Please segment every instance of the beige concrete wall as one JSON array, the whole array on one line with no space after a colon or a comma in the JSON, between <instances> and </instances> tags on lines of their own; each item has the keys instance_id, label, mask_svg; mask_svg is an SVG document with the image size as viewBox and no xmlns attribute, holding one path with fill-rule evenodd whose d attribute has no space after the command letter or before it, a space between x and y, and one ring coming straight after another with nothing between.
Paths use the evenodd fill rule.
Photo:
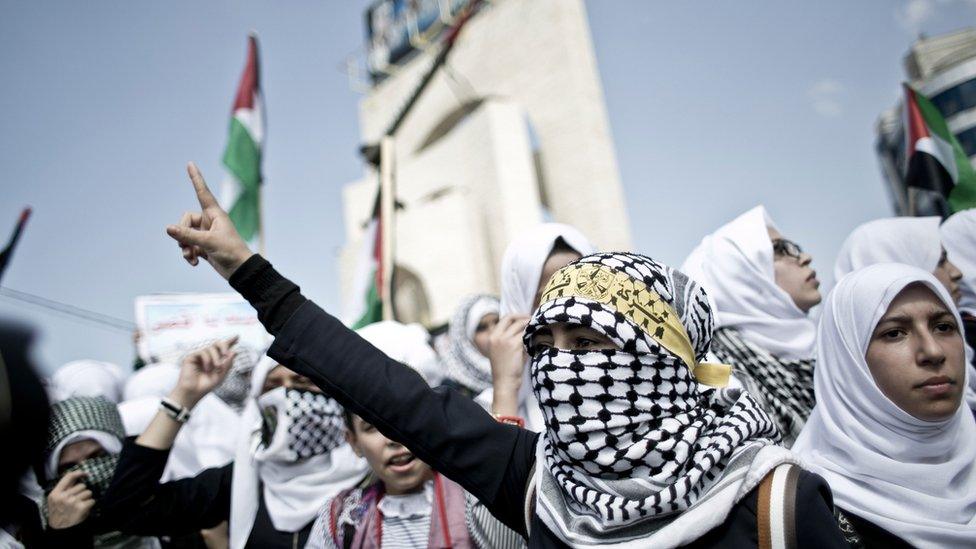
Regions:
<instances>
[{"instance_id":1,"label":"beige concrete wall","mask_svg":"<svg viewBox=\"0 0 976 549\"><path fill-rule=\"evenodd\" d=\"M541 208L528 134L521 109L511 103L487 101L441 139L416 156L402 158L397 167L397 195L402 207L396 215L396 262L420 276L427 290L432 324L439 324L449 318L459 299L474 291L498 292L498 268L505 245L518 232L541 221ZM343 251L343 297L351 290L357 250L362 242L364 223L369 218L376 190L376 180L374 176L347 186L343 193L349 245Z\"/></svg>"}]
</instances>

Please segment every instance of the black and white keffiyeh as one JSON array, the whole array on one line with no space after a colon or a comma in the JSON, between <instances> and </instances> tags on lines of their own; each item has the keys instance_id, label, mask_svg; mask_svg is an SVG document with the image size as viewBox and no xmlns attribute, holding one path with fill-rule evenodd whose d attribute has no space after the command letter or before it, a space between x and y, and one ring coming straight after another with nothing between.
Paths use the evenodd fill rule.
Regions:
<instances>
[{"instance_id":1,"label":"black and white keffiyeh","mask_svg":"<svg viewBox=\"0 0 976 549\"><path fill-rule=\"evenodd\" d=\"M446 364L446 377L471 390L476 394L492 387L492 378L490 360L479 352L474 343L474 337L478 324L486 315L499 313L499 298L490 295L479 294L470 296L462 301L450 322L447 336L439 340L436 345L442 361Z\"/></svg>"},{"instance_id":2,"label":"black and white keffiyeh","mask_svg":"<svg viewBox=\"0 0 976 549\"><path fill-rule=\"evenodd\" d=\"M692 373L709 349L713 321L708 299L701 287L680 272L637 254L606 253L587 256L555 273L544 291L542 302L526 330L525 341L531 355L534 390L545 416L546 429L537 450L536 513L563 542L573 546L666 547L687 544L722 522L730 510L774 465L790 459L787 451L771 445L778 435L773 421L747 392L705 387ZM533 346L533 337L542 327L560 323L591 328L613 341L620 350L573 351Z\"/></svg>"},{"instance_id":3,"label":"black and white keffiyeh","mask_svg":"<svg viewBox=\"0 0 976 549\"><path fill-rule=\"evenodd\" d=\"M345 428L342 407L333 399L321 393L306 390L288 389L286 393L286 414L290 421L287 428L289 449L299 460L309 458L327 453L345 443Z\"/></svg>"},{"instance_id":4,"label":"black and white keffiyeh","mask_svg":"<svg viewBox=\"0 0 976 549\"><path fill-rule=\"evenodd\" d=\"M782 438L783 445L789 448L799 435L815 404L814 383L813 379L815 362L812 358L791 360L779 358L743 338L737 330L732 328L719 328L714 333L711 350L720 360L733 365L733 373L743 385L745 390L753 396L774 419Z\"/></svg>"}]
</instances>

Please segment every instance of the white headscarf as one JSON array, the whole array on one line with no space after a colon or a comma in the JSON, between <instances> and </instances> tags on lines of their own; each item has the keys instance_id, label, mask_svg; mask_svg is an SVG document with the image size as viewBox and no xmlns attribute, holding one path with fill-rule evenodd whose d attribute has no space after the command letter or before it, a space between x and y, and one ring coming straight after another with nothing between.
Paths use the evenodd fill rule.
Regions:
<instances>
[{"instance_id":1,"label":"white headscarf","mask_svg":"<svg viewBox=\"0 0 976 549\"><path fill-rule=\"evenodd\" d=\"M808 359L813 356L816 331L815 325L795 303L788 293L775 283L774 254L768 228L776 228L762 205L746 212L702 240L685 261L680 270L703 286L716 312L716 328L727 327L737 329L744 338L779 358L786 359Z\"/></svg>"},{"instance_id":2,"label":"white headscarf","mask_svg":"<svg viewBox=\"0 0 976 549\"><path fill-rule=\"evenodd\" d=\"M864 357L873 331L893 300L908 285L919 281L932 290L960 322L958 315L946 290L931 274L915 267L891 263L874 265L843 277L826 300L818 331L818 364L814 374L817 404L793 448L811 470L825 477L832 489L836 505L920 547L971 547L976 539L976 421L968 408L961 405L953 416L941 421L924 421L911 416L886 397L877 386Z\"/></svg>"},{"instance_id":3,"label":"white headscarf","mask_svg":"<svg viewBox=\"0 0 976 549\"><path fill-rule=\"evenodd\" d=\"M941 229L942 242L947 251L950 261L962 271L963 277L959 282L961 293L959 309L972 315L976 315L976 208L959 212L951 216L942 224Z\"/></svg>"},{"instance_id":4,"label":"white headscarf","mask_svg":"<svg viewBox=\"0 0 976 549\"><path fill-rule=\"evenodd\" d=\"M440 383L444 376L443 368L434 350L430 345L428 332L419 324L404 324L394 321L382 321L365 326L357 330L358 334L372 345L391 358L408 366L416 371L432 386L436 386Z\"/></svg>"},{"instance_id":5,"label":"white headscarf","mask_svg":"<svg viewBox=\"0 0 976 549\"><path fill-rule=\"evenodd\" d=\"M544 223L525 231L516 237L507 247L502 260L501 279L501 315L521 314L528 315L533 312L533 303L538 292L540 279L544 265L557 240L561 238L565 243L583 256L593 253L597 250L582 233L572 226L558 223Z\"/></svg>"},{"instance_id":6,"label":"white headscarf","mask_svg":"<svg viewBox=\"0 0 976 549\"><path fill-rule=\"evenodd\" d=\"M67 363L55 372L51 379L52 400L59 401L78 396L96 397L100 396L114 403L118 403L122 396L122 388L126 375L119 366L111 363L92 360L78 360Z\"/></svg>"},{"instance_id":7,"label":"white headscarf","mask_svg":"<svg viewBox=\"0 0 976 549\"><path fill-rule=\"evenodd\" d=\"M862 224L853 231L844 242L836 260L834 271L835 283L848 273L876 263L901 263L914 266L931 273L937 268L942 250L941 238L939 228L941 221L940 217L896 217L879 219Z\"/></svg>"},{"instance_id":8,"label":"white headscarf","mask_svg":"<svg viewBox=\"0 0 976 549\"><path fill-rule=\"evenodd\" d=\"M256 400L261 396L267 375L278 364L265 355L255 367L251 379L251 390L241 420L234 465L231 491L230 532L229 542L232 549L240 549L244 547L250 535L258 507L259 497L263 495L268 513L275 529L288 532L296 532L312 521L323 503L362 479L368 469L364 460L357 457L347 442L328 452L294 463L284 463L256 458L264 447L261 442L261 411Z\"/></svg>"},{"instance_id":9,"label":"white headscarf","mask_svg":"<svg viewBox=\"0 0 976 549\"><path fill-rule=\"evenodd\" d=\"M161 362L147 365L133 373L125 382L122 393L123 401L129 401L148 396L159 398L168 394L175 386L179 377L180 368L175 363Z\"/></svg>"}]
</instances>

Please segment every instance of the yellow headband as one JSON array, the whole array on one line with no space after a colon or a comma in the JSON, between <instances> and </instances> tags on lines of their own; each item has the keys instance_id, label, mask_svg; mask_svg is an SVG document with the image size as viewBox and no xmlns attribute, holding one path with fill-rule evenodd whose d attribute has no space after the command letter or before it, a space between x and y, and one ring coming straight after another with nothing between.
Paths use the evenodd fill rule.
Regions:
<instances>
[{"instance_id":1,"label":"yellow headband","mask_svg":"<svg viewBox=\"0 0 976 549\"><path fill-rule=\"evenodd\" d=\"M540 303L545 303L560 297L579 297L595 301L611 307L625 316L666 349L680 358L687 365L698 382L709 386L722 387L727 385L731 370L729 365L697 362L689 337L677 314L668 303L641 281L596 263L578 263L562 268L554 274L544 289Z\"/></svg>"}]
</instances>

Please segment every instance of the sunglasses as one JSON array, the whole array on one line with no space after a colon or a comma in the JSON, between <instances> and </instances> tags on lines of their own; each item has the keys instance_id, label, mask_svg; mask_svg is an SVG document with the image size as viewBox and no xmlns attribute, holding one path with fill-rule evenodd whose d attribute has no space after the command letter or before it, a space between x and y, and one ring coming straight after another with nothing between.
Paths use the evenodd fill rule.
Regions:
<instances>
[{"instance_id":1,"label":"sunglasses","mask_svg":"<svg viewBox=\"0 0 976 549\"><path fill-rule=\"evenodd\" d=\"M789 257L799 260L803 252L802 248L797 244L789 240L781 238L779 238L772 241L774 255L784 257L782 256Z\"/></svg>"}]
</instances>

